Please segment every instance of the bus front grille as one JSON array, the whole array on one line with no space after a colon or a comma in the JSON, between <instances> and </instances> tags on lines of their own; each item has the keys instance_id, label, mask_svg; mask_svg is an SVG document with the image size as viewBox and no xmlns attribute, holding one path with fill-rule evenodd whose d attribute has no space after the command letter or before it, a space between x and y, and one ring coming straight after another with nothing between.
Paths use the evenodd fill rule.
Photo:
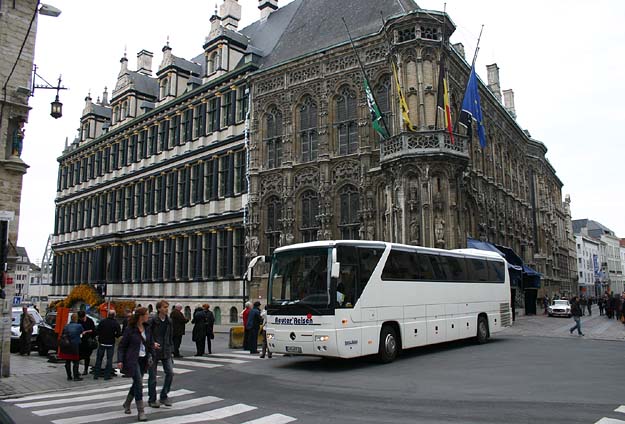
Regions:
<instances>
[{"instance_id":1,"label":"bus front grille","mask_svg":"<svg viewBox=\"0 0 625 424\"><path fill-rule=\"evenodd\" d=\"M500 303L500 318L501 326L504 327L510 327L511 325L511 313L510 308L508 303Z\"/></svg>"}]
</instances>

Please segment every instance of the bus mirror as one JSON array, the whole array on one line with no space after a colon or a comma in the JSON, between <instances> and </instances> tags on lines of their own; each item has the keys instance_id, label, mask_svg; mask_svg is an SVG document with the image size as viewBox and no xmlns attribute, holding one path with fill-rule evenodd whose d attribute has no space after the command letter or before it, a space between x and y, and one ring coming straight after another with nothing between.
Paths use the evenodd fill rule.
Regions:
<instances>
[{"instance_id":1,"label":"bus mirror","mask_svg":"<svg viewBox=\"0 0 625 424\"><path fill-rule=\"evenodd\" d=\"M338 262L334 262L333 264L332 262L331 273L331 278L339 278L340 274L340 263Z\"/></svg>"}]
</instances>

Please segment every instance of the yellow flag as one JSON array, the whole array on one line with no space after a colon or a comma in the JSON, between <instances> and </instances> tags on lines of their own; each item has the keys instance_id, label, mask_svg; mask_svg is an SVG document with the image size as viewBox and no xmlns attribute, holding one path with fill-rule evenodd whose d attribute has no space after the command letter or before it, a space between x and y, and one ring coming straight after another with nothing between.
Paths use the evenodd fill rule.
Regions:
<instances>
[{"instance_id":1,"label":"yellow flag","mask_svg":"<svg viewBox=\"0 0 625 424\"><path fill-rule=\"evenodd\" d=\"M414 127L410 120L408 112L408 106L404 96L402 92L398 77L397 68L394 62L395 61L391 61L396 87L398 93L399 103L402 115L403 121L410 131L415 131Z\"/></svg>"}]
</instances>

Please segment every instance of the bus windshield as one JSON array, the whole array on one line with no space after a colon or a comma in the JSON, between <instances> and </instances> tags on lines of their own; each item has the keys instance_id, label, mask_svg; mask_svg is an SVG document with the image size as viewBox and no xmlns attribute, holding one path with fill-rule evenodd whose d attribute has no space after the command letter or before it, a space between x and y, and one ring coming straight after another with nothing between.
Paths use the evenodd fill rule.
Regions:
<instances>
[{"instance_id":1,"label":"bus windshield","mask_svg":"<svg viewBox=\"0 0 625 424\"><path fill-rule=\"evenodd\" d=\"M329 271L331 258L330 253L332 248L307 248L307 249L287 251L274 254L268 286L269 298L269 304L273 306L306 305L313 309L320 308L325 309L331 305L331 298L329 294Z\"/></svg>"}]
</instances>

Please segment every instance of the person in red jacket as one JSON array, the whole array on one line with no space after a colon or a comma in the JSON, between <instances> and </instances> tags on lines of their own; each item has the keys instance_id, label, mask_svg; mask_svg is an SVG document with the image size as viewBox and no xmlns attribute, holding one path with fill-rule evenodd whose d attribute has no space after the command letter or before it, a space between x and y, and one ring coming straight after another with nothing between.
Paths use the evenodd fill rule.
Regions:
<instances>
[{"instance_id":1,"label":"person in red jacket","mask_svg":"<svg viewBox=\"0 0 625 424\"><path fill-rule=\"evenodd\" d=\"M249 350L249 332L247 328L247 320L252 306L251 302L247 301L245 305L245 309L243 310L241 314L243 322L244 334L243 346L243 350Z\"/></svg>"}]
</instances>

